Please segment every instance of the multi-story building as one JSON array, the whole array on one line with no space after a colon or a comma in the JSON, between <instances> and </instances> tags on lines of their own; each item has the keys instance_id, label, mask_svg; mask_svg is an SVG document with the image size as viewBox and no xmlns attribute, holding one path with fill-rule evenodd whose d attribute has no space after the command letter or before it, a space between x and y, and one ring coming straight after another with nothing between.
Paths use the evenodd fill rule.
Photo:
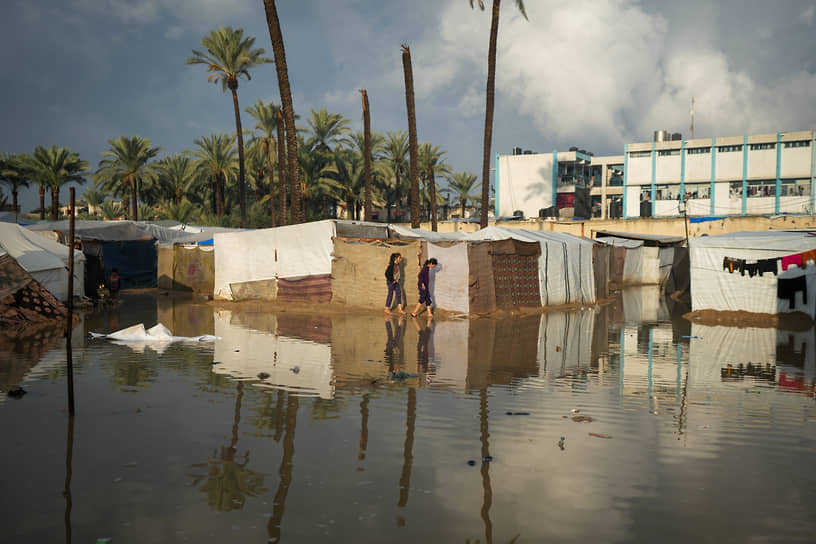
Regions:
<instances>
[{"instance_id":1,"label":"multi-story building","mask_svg":"<svg viewBox=\"0 0 816 544\"><path fill-rule=\"evenodd\" d=\"M813 214L816 206L816 132L812 131L683 140L678 133L663 139L664 131L657 131L653 142L627 144L622 156L595 157L592 153L572 147L569 152L529 153L497 156L495 213L498 217L511 215L569 217L667 217L685 214L698 216L715 215ZM585 199L589 200L589 208L575 205Z\"/></svg>"}]
</instances>

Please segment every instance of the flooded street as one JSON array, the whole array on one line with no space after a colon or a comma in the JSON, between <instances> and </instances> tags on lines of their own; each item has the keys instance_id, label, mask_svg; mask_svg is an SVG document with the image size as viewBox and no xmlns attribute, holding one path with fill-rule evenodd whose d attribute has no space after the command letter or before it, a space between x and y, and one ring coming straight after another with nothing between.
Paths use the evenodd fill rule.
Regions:
<instances>
[{"instance_id":1,"label":"flooded street","mask_svg":"<svg viewBox=\"0 0 816 544\"><path fill-rule=\"evenodd\" d=\"M0 397L2 539L11 542L196 542L565 542L814 541L816 502L816 332L701 326L681 319L682 309L650 288L627 289L613 305L583 311L514 318L431 322L371 314L307 315L240 312L152 294L124 295L121 307L87 314L73 336L76 418L68 418L65 340L54 334L0 348L0 386L20 385L27 393L21 398ZM177 336L216 335L215 344L180 342L136 346L89 338L88 332L110 332L142 322L148 328L160 321Z\"/></svg>"}]
</instances>

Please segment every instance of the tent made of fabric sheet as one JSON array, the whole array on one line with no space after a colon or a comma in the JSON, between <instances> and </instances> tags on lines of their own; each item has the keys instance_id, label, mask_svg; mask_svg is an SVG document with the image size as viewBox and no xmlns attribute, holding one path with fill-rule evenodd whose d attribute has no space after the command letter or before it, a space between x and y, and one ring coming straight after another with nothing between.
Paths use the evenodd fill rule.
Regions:
<instances>
[{"instance_id":1,"label":"tent made of fabric sheet","mask_svg":"<svg viewBox=\"0 0 816 544\"><path fill-rule=\"evenodd\" d=\"M467 240L495 240L512 239L529 242L537 242L540 246L540 251L538 269L540 302L541 306L549 306L573 304L593 304L596 300L595 280L593 266L593 242L564 233L505 228L492 226L467 235Z\"/></svg>"},{"instance_id":2,"label":"tent made of fabric sheet","mask_svg":"<svg viewBox=\"0 0 816 544\"><path fill-rule=\"evenodd\" d=\"M232 300L237 299L230 286L234 284L246 286L254 282L274 280L284 280L295 281L308 276L320 276L331 277L332 267L333 238L338 237L366 239L386 238L388 234L387 226L379 223L332 220L314 222L259 230L215 234L215 273L214 298ZM276 296L269 292L269 298Z\"/></svg>"},{"instance_id":3,"label":"tent made of fabric sheet","mask_svg":"<svg viewBox=\"0 0 816 544\"><path fill-rule=\"evenodd\" d=\"M401 266L401 293L405 311L418 300L418 294L416 278L419 272L422 247L422 242L415 240L366 240L346 238L335 238L334 243L331 279L331 301L356 306L371 308L384 308L387 292L385 272L392 253L399 253L404 257ZM392 301L393 306L396 310L396 302Z\"/></svg>"},{"instance_id":4,"label":"tent made of fabric sheet","mask_svg":"<svg viewBox=\"0 0 816 544\"><path fill-rule=\"evenodd\" d=\"M8 223L0 223L0 248L11 256L36 280L59 300L64 301L68 299L68 271L69 249L63 245L38 235L19 225ZM82 252L74 250L74 271L73 296L84 296L85 258Z\"/></svg>"},{"instance_id":5,"label":"tent made of fabric sheet","mask_svg":"<svg viewBox=\"0 0 816 544\"><path fill-rule=\"evenodd\" d=\"M191 290L198 295L212 296L214 285L214 251L212 247L204 248L194 245L176 244L173 251L172 289Z\"/></svg>"},{"instance_id":6,"label":"tent made of fabric sheet","mask_svg":"<svg viewBox=\"0 0 816 544\"><path fill-rule=\"evenodd\" d=\"M790 267L784 275L779 265L779 276L769 272L751 277L748 273L730 272L723 266L724 258L742 259L751 262L767 259L775 259L816 249L816 237L807 232L775 231L739 232L714 236L694 237L689 240L691 298L692 310L742 311L773 314L802 311L814 318L813 310L816 305L816 286L812 286L812 277L816 270L815 266L809 266L804 270L807 276L808 298L804 304L792 309L787 300L778 298L777 288L781 279L798 277L802 272Z\"/></svg>"},{"instance_id":7,"label":"tent made of fabric sheet","mask_svg":"<svg viewBox=\"0 0 816 544\"><path fill-rule=\"evenodd\" d=\"M415 229L398 225L388 225L389 237L401 239L416 239L435 242L446 241L452 241L463 240L467 238L466 233L460 232L441 233L418 228Z\"/></svg>"},{"instance_id":8,"label":"tent made of fabric sheet","mask_svg":"<svg viewBox=\"0 0 816 544\"><path fill-rule=\"evenodd\" d=\"M326 344L287 336L276 325L270 330L259 330L244 326L232 319L232 311L215 311L214 322L214 332L216 337L214 359L220 363L212 367L214 372L227 375L240 380L254 380L258 386L287 390L302 396L312 396L330 399L334 397L334 375L331 362L331 347Z\"/></svg>"}]
</instances>

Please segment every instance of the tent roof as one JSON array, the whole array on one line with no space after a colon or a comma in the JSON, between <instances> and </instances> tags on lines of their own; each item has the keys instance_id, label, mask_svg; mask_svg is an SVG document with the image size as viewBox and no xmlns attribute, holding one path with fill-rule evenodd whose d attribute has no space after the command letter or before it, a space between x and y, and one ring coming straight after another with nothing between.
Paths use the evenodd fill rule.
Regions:
<instances>
[{"instance_id":1,"label":"tent roof","mask_svg":"<svg viewBox=\"0 0 816 544\"><path fill-rule=\"evenodd\" d=\"M152 235L139 228L129 221L97 221L81 220L75 222L74 232L77 239L83 240L106 241L133 241L138 240L142 241L153 239ZM34 231L57 231L67 236L70 228L68 219L60 221L36 223L26 227Z\"/></svg>"},{"instance_id":2,"label":"tent roof","mask_svg":"<svg viewBox=\"0 0 816 544\"><path fill-rule=\"evenodd\" d=\"M816 233L804 231L792 231L771 230L767 231L743 231L712 236L703 236L691 238L689 242L691 248L728 248L774 250L797 252L816 248Z\"/></svg>"},{"instance_id":3,"label":"tent roof","mask_svg":"<svg viewBox=\"0 0 816 544\"><path fill-rule=\"evenodd\" d=\"M643 242L647 245L659 245L663 246L670 245L676 245L685 242L685 237L681 236L676 236L652 234L631 233L602 230L594 231L596 238L601 238L612 237L620 239L639 240Z\"/></svg>"},{"instance_id":4,"label":"tent roof","mask_svg":"<svg viewBox=\"0 0 816 544\"><path fill-rule=\"evenodd\" d=\"M547 241L562 243L579 244L585 244L594 245L593 241L588 239L584 239L570 234L551 231L540 231L492 226L490 226L467 235L465 239L474 241L481 240L501 240L510 238L523 241L530 241L534 242Z\"/></svg>"},{"instance_id":5,"label":"tent roof","mask_svg":"<svg viewBox=\"0 0 816 544\"><path fill-rule=\"evenodd\" d=\"M15 224L5 223L0 222L0 247L9 254L28 272L35 272L44 270L65 269L69 248L30 231L25 228ZM86 260L81 251L74 251L74 257L78 262Z\"/></svg>"},{"instance_id":6,"label":"tent roof","mask_svg":"<svg viewBox=\"0 0 816 544\"><path fill-rule=\"evenodd\" d=\"M431 241L455 241L465 239L466 235L460 232L444 233L434 232L419 228L415 229L398 225L389 225L390 237L401 239L415 239Z\"/></svg>"}]
</instances>

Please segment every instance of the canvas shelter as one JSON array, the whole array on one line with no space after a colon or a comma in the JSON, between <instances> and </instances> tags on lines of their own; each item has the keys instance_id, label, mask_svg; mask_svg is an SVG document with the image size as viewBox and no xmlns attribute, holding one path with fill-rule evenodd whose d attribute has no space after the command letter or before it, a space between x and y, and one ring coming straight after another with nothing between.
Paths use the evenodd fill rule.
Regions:
<instances>
[{"instance_id":1,"label":"canvas shelter","mask_svg":"<svg viewBox=\"0 0 816 544\"><path fill-rule=\"evenodd\" d=\"M686 250L683 246L685 237L649 234L612 232L603 230L594 232L596 241L612 247L611 281L619 285L647 285L651 284L666 285L672 274L682 278L688 276L684 271L678 270L676 264L684 263ZM688 283L684 280L677 283L683 284Z\"/></svg>"},{"instance_id":2,"label":"canvas shelter","mask_svg":"<svg viewBox=\"0 0 816 544\"><path fill-rule=\"evenodd\" d=\"M816 250L816 236L807 231L761 231L757 232L740 232L711 236L690 238L691 296L692 310L743 311L758 313L779 314L799 311L816 319L816 265L812 264L813 254L802 260L801 254ZM803 266L790 265L784 270L785 258L798 256ZM788 291L789 287L798 285L804 288ZM775 267L776 273L768 271Z\"/></svg>"},{"instance_id":3,"label":"canvas shelter","mask_svg":"<svg viewBox=\"0 0 816 544\"><path fill-rule=\"evenodd\" d=\"M60 301L68 301L68 272L69 250L66 246L38 235L25 228L15 224L7 223L0 223L0 251L7 253L29 274ZM81 251L74 251L74 267L73 296L84 296L85 258Z\"/></svg>"},{"instance_id":4,"label":"canvas shelter","mask_svg":"<svg viewBox=\"0 0 816 544\"><path fill-rule=\"evenodd\" d=\"M334 238L383 239L388 238L388 228L385 224L336 220L325 220L315 222L265 229L227 233L216 233L214 237L215 259L214 297L218 299L233 300L245 298L299 300L318 302L328 302L331 298L331 281Z\"/></svg>"}]
</instances>

